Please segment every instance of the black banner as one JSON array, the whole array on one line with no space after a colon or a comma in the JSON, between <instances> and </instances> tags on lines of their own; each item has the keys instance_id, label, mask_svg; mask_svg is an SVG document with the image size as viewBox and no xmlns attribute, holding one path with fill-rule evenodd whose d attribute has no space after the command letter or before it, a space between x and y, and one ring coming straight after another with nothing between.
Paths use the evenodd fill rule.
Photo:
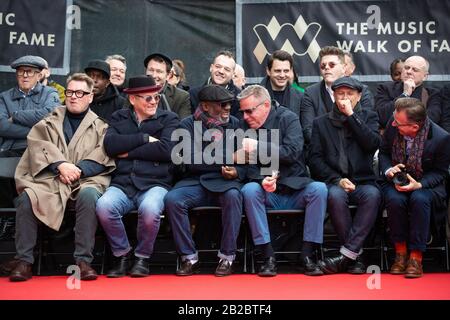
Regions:
<instances>
[{"instance_id":1,"label":"black banner","mask_svg":"<svg viewBox=\"0 0 450 320\"><path fill-rule=\"evenodd\" d=\"M2 0L0 3L0 71L13 71L10 67L10 63L17 58L24 55L37 55L46 59L52 69L52 74L67 74L69 69L70 47L70 31L66 26L67 17L66 12L73 0L38 0Z\"/></svg>"},{"instance_id":2,"label":"black banner","mask_svg":"<svg viewBox=\"0 0 450 320\"><path fill-rule=\"evenodd\" d=\"M357 67L354 75L362 81L390 81L389 70L390 62L397 58L406 58L413 55L421 55L430 61L430 75L427 80L436 81L450 81L450 19L450 0L342 1L310 1L252 1L238 0L236 8L237 30L237 52L238 62L243 64L250 82L258 82L264 74L268 56L275 50L284 49L293 55L300 82L319 82L318 54L321 47L333 45L352 53Z\"/></svg>"}]
</instances>

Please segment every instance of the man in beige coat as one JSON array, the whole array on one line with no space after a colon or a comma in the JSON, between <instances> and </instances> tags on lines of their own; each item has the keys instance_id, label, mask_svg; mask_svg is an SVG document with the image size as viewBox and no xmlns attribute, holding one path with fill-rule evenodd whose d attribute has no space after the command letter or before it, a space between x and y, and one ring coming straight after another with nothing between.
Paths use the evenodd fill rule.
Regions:
<instances>
[{"instance_id":1,"label":"man in beige coat","mask_svg":"<svg viewBox=\"0 0 450 320\"><path fill-rule=\"evenodd\" d=\"M10 274L10 281L24 281L32 278L33 251L36 241L39 221L56 231L60 228L68 201L74 201L76 215L75 232L75 261L80 268L81 280L95 280L97 275L90 265L93 259L92 251L94 246L97 223L95 212L96 202L110 182L109 173L115 168L114 161L105 154L103 147L103 139L108 125L88 108L93 98L93 80L86 75L78 73L71 76L67 79L66 105L57 108L32 128L27 138L28 146L16 169L15 177L17 189L19 194L16 218L16 256L17 264Z\"/></svg>"}]
</instances>

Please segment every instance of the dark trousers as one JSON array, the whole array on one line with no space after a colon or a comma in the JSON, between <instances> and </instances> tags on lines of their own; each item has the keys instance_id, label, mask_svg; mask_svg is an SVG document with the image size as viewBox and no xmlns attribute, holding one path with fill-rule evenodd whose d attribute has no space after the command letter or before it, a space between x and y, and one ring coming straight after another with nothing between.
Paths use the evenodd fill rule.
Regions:
<instances>
[{"instance_id":1,"label":"dark trousers","mask_svg":"<svg viewBox=\"0 0 450 320\"><path fill-rule=\"evenodd\" d=\"M97 220L95 212L96 202L101 195L95 188L88 187L81 190L78 194L75 204L76 219L75 226L75 248L74 257L76 262L84 261L88 263L92 263L93 257L92 252L94 248L95 240L95 234L97 226ZM34 263L33 249L36 244L39 221L34 214L32 209L31 202L26 192L24 192L19 196L16 217L16 232L15 243L17 252L15 258L31 263Z\"/></svg>"},{"instance_id":2,"label":"dark trousers","mask_svg":"<svg viewBox=\"0 0 450 320\"><path fill-rule=\"evenodd\" d=\"M239 233L242 215L242 195L240 191L236 189L231 189L222 193L215 193L211 192L199 185L176 188L166 195L165 202L165 207L168 214L173 234L177 252L182 256L191 256L196 254L195 244L192 238L188 214L190 209L198 206L219 205L222 209L222 233L220 254L227 256L233 256L237 248L237 240Z\"/></svg>"},{"instance_id":3,"label":"dark trousers","mask_svg":"<svg viewBox=\"0 0 450 320\"><path fill-rule=\"evenodd\" d=\"M328 185L328 210L333 225L341 243L345 248L357 254L363 246L366 239L373 227L377 217L381 200L381 193L378 188L372 185L357 185L355 191L348 193L340 186L332 185ZM353 218L348 205L357 205L356 213Z\"/></svg>"},{"instance_id":4,"label":"dark trousers","mask_svg":"<svg viewBox=\"0 0 450 320\"><path fill-rule=\"evenodd\" d=\"M390 231L390 236L393 243L403 242L407 242L409 250L419 250L423 252L426 250L426 244L429 232L433 193L428 189L419 189L412 192L400 192L396 190L393 184L387 184L383 186L383 190L388 218L388 224Z\"/></svg>"}]
</instances>

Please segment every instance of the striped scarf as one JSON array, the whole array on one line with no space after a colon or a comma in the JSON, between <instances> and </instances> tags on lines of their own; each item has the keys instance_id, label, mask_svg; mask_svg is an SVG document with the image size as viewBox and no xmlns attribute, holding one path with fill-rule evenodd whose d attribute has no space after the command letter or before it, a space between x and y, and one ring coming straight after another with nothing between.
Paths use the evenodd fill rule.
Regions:
<instances>
[{"instance_id":1,"label":"striped scarf","mask_svg":"<svg viewBox=\"0 0 450 320\"><path fill-rule=\"evenodd\" d=\"M204 111L200 105L196 108L196 109L193 116L195 121L202 121L202 124L208 129L215 129L212 133L212 141L217 141L223 138L223 135L224 131L223 126L227 124L223 122L210 116L207 112Z\"/></svg>"}]
</instances>

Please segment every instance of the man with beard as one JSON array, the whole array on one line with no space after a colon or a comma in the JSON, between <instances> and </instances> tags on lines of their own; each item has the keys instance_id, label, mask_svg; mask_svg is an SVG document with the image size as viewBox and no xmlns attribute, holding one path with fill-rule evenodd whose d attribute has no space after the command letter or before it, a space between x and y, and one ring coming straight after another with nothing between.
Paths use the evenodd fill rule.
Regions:
<instances>
[{"instance_id":1,"label":"man with beard","mask_svg":"<svg viewBox=\"0 0 450 320\"><path fill-rule=\"evenodd\" d=\"M226 276L232 274L232 267L237 247L237 239L241 223L242 209L242 196L240 192L240 177L238 168L233 165L233 160L227 163L227 152L233 152L234 136L229 134L231 130L238 128L238 120L230 114L231 104L235 96L220 85L207 85L199 93L200 102L194 114L181 122L181 127L190 139L187 146L183 149L183 161L186 167L185 175L166 196L165 203L173 233L177 252L181 257L181 265L175 273L179 276L187 276L199 272L199 257L192 237L188 214L190 209L198 206L219 205L222 209L222 234L218 256L220 260L215 272L215 276ZM214 158L214 164L205 164L205 149L209 149L215 145L224 150L222 155ZM200 145L202 152L202 163L195 163L195 151ZM210 137L210 141L201 141L204 134ZM199 137L200 141L195 141L195 136ZM182 138L184 142L188 138Z\"/></svg>"}]
</instances>

